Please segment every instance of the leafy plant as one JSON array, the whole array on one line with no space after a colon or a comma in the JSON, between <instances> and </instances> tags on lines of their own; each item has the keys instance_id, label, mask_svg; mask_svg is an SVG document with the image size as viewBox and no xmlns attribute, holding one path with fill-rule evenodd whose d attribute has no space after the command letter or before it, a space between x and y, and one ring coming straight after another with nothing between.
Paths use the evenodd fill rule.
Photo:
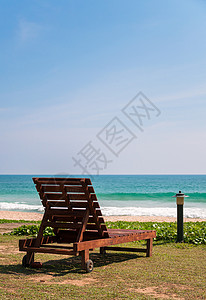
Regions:
<instances>
[{"instance_id":1,"label":"leafy plant","mask_svg":"<svg viewBox=\"0 0 206 300\"><path fill-rule=\"evenodd\" d=\"M107 227L110 228L131 229L142 230L156 230L157 238L156 236L155 241L170 242L175 242L177 238L177 223L175 222L133 222L120 221L116 222L107 222ZM198 245L202 244L206 244L206 222L185 222L184 225L184 242L186 243L190 243Z\"/></svg>"},{"instance_id":2,"label":"leafy plant","mask_svg":"<svg viewBox=\"0 0 206 300\"><path fill-rule=\"evenodd\" d=\"M26 236L34 236L36 237L39 231L39 229L40 225L24 225L14 229L13 230L9 235ZM46 227L44 231L44 236L50 236L54 235L53 230L51 227Z\"/></svg>"},{"instance_id":3,"label":"leafy plant","mask_svg":"<svg viewBox=\"0 0 206 300\"><path fill-rule=\"evenodd\" d=\"M155 241L168 242L176 242L177 236L177 222L136 222L116 221L118 222L107 222L107 228L127 229L146 230L156 230L157 237L156 235ZM184 242L187 243L198 245L202 244L206 244L206 222L184 222ZM37 236L39 229L40 225L23 225L22 227L16 228L9 234L12 235L23 236L21 235L28 236ZM52 227L47 227L44 231L44 236L54 235Z\"/></svg>"}]
</instances>

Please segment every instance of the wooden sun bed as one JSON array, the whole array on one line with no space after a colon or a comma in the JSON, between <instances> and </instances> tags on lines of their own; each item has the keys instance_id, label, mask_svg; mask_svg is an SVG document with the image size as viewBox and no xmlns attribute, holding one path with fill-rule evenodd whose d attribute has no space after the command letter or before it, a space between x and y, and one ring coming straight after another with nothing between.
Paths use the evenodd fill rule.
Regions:
<instances>
[{"instance_id":1,"label":"wooden sun bed","mask_svg":"<svg viewBox=\"0 0 206 300\"><path fill-rule=\"evenodd\" d=\"M19 241L19 250L27 252L22 261L23 266L28 267L34 262L34 253L45 253L69 255L81 255L82 268L89 272L93 271L93 263L89 258L89 251L100 247L100 253L104 254L106 250L134 252L145 252L147 257L152 256L152 250L153 238L156 237L156 232L152 230L134 230L112 229L107 229L100 208L94 189L89 178L32 178L35 184L45 210L37 238L24 239ZM146 248L142 249L122 247L112 247L110 246L140 240L146 240ZM52 227L55 236L43 237L43 232L46 227Z\"/></svg>"}]
</instances>

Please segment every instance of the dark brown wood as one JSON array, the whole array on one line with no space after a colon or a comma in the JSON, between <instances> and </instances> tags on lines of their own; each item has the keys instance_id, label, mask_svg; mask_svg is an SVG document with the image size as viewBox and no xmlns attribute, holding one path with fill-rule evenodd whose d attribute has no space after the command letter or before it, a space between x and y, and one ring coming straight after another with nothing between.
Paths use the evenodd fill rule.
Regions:
<instances>
[{"instance_id":1,"label":"dark brown wood","mask_svg":"<svg viewBox=\"0 0 206 300\"><path fill-rule=\"evenodd\" d=\"M42 201L43 206L46 207L47 203L47 198L43 190L43 189L42 185L38 182L36 186L37 190L39 193L40 198Z\"/></svg>"},{"instance_id":2,"label":"dark brown wood","mask_svg":"<svg viewBox=\"0 0 206 300\"><path fill-rule=\"evenodd\" d=\"M63 195L59 193L46 193L44 194L47 201L48 200L60 200L65 201L65 199Z\"/></svg>"},{"instance_id":3,"label":"dark brown wood","mask_svg":"<svg viewBox=\"0 0 206 300\"><path fill-rule=\"evenodd\" d=\"M56 192L56 193L59 192L59 193L63 191L62 190L60 186L61 185L44 185L43 187L43 191L46 193L47 192L51 193ZM82 190L82 186L66 186L65 184L65 188L67 192L74 193L84 193L83 188ZM94 188L91 186L88 187L90 193L94 193Z\"/></svg>"},{"instance_id":4,"label":"dark brown wood","mask_svg":"<svg viewBox=\"0 0 206 300\"><path fill-rule=\"evenodd\" d=\"M101 212L95 209L93 203L91 195L89 192L88 187L86 183L86 180L81 180L82 186L84 188L86 197L87 197L88 202L90 211L93 216L94 220L98 230L100 237L103 237L104 235L104 233L101 227L101 225L99 221L98 216L101 215Z\"/></svg>"},{"instance_id":5,"label":"dark brown wood","mask_svg":"<svg viewBox=\"0 0 206 300\"><path fill-rule=\"evenodd\" d=\"M70 202L70 197L71 196L67 195L67 192L65 187L62 183L61 185L63 198L65 199L65 201L66 205L71 213L72 213L73 210Z\"/></svg>"},{"instance_id":6,"label":"dark brown wood","mask_svg":"<svg viewBox=\"0 0 206 300\"><path fill-rule=\"evenodd\" d=\"M27 252L26 260L28 265L32 265L31 264L34 260L34 252L33 251L31 252Z\"/></svg>"},{"instance_id":7,"label":"dark brown wood","mask_svg":"<svg viewBox=\"0 0 206 300\"><path fill-rule=\"evenodd\" d=\"M147 249L146 256L148 257L152 256L153 241L153 238L149 238L148 240L147 238Z\"/></svg>"},{"instance_id":8,"label":"dark brown wood","mask_svg":"<svg viewBox=\"0 0 206 300\"><path fill-rule=\"evenodd\" d=\"M65 200L66 198L64 194L62 193L51 193L47 192L47 193L42 194L41 199L43 198L43 194L47 201L48 200ZM87 195L86 195L82 193L81 194L75 193L71 193L73 194L68 194L69 196L69 200L86 200L87 202ZM92 196L90 197L93 201L97 201L97 198L95 194L89 194Z\"/></svg>"},{"instance_id":9,"label":"dark brown wood","mask_svg":"<svg viewBox=\"0 0 206 300\"><path fill-rule=\"evenodd\" d=\"M55 199L47 199L47 202L50 207L67 207L67 205L65 201L66 200L61 199L57 200L57 198L55 202ZM70 204L72 208L87 208L88 206L88 202L86 201L78 201L78 199L74 201L72 200L71 199ZM94 207L96 208L100 208L99 203L96 201L92 202L94 203ZM53 197L52 195L52 198L54 198L57 196ZM56 194L51 194L54 195Z\"/></svg>"},{"instance_id":10,"label":"dark brown wood","mask_svg":"<svg viewBox=\"0 0 206 300\"><path fill-rule=\"evenodd\" d=\"M124 243L141 240L144 240L152 238L156 236L154 231L148 232L150 231L146 231L145 233L138 234L138 232L137 232L133 234L127 234L120 236L113 236L112 238L100 239L93 240L79 243L74 243L74 247L75 251L81 251L84 249L97 248Z\"/></svg>"},{"instance_id":11,"label":"dark brown wood","mask_svg":"<svg viewBox=\"0 0 206 300\"><path fill-rule=\"evenodd\" d=\"M21 251L31 252L44 253L56 254L69 255L76 255L74 254L77 253L72 250L62 249L58 249L43 247L23 247Z\"/></svg>"},{"instance_id":12,"label":"dark brown wood","mask_svg":"<svg viewBox=\"0 0 206 300\"><path fill-rule=\"evenodd\" d=\"M87 229L91 230L95 230L96 228L96 224L87 224L86 229L89 230ZM104 224L102 224L100 225L103 231L106 231L107 229L106 225Z\"/></svg>"},{"instance_id":13,"label":"dark brown wood","mask_svg":"<svg viewBox=\"0 0 206 300\"><path fill-rule=\"evenodd\" d=\"M48 216L60 216L62 215L66 217L68 216L69 217L76 217L74 216L81 217L79 216L83 217L85 212L85 210L73 210L72 214L68 209L50 209L48 212Z\"/></svg>"},{"instance_id":14,"label":"dark brown wood","mask_svg":"<svg viewBox=\"0 0 206 300\"><path fill-rule=\"evenodd\" d=\"M68 222L66 221L70 222L74 221L74 219L78 222L82 222L83 214L82 216L78 216L77 213L75 216L69 215L65 215L67 214L63 215L63 214L61 215L55 216L55 220L57 221ZM95 223L94 218L91 216L90 215L88 222L89 223ZM103 217L99 217L99 221L100 223L105 225L104 222L104 221Z\"/></svg>"},{"instance_id":15,"label":"dark brown wood","mask_svg":"<svg viewBox=\"0 0 206 300\"><path fill-rule=\"evenodd\" d=\"M68 207L65 201L65 200L60 199L55 201L50 199L47 199L47 204L51 207ZM70 204L72 208L87 208L88 206L88 202L86 201L70 201ZM99 208L99 203L96 201L93 202L95 208Z\"/></svg>"},{"instance_id":16,"label":"dark brown wood","mask_svg":"<svg viewBox=\"0 0 206 300\"><path fill-rule=\"evenodd\" d=\"M85 250L80 252L81 258L81 263L82 269L85 269L86 265L86 263L89 259L89 250Z\"/></svg>"},{"instance_id":17,"label":"dark brown wood","mask_svg":"<svg viewBox=\"0 0 206 300\"><path fill-rule=\"evenodd\" d=\"M85 231L89 217L89 209L87 209L85 213L85 215L83 219L82 224L77 237L77 242L81 242L83 239L83 235Z\"/></svg>"},{"instance_id":18,"label":"dark brown wood","mask_svg":"<svg viewBox=\"0 0 206 300\"><path fill-rule=\"evenodd\" d=\"M84 236L83 241L93 240L100 239L99 234L97 230L93 231L95 230L91 231L93 230L87 230L84 232Z\"/></svg>"},{"instance_id":19,"label":"dark brown wood","mask_svg":"<svg viewBox=\"0 0 206 300\"><path fill-rule=\"evenodd\" d=\"M32 239L27 239L19 240L19 248L22 249L23 247L27 247L31 246L35 244L36 238L30 238ZM42 242L41 244L43 245L44 244L53 243L57 241L57 238L54 236L50 237L52 236L48 237L43 237Z\"/></svg>"},{"instance_id":20,"label":"dark brown wood","mask_svg":"<svg viewBox=\"0 0 206 300\"><path fill-rule=\"evenodd\" d=\"M61 228L58 232L57 239L58 243L73 243L77 241L77 236L78 232L75 230L61 230Z\"/></svg>"},{"instance_id":21,"label":"dark brown wood","mask_svg":"<svg viewBox=\"0 0 206 300\"><path fill-rule=\"evenodd\" d=\"M74 229L79 229L81 228L81 224L75 223L65 223L49 222L45 222L45 226L46 226L54 228L58 228L61 229L59 228Z\"/></svg>"},{"instance_id":22,"label":"dark brown wood","mask_svg":"<svg viewBox=\"0 0 206 300\"><path fill-rule=\"evenodd\" d=\"M48 212L49 208L47 207L45 210L45 212L41 223L40 226L38 234L34 244L36 248L37 247L40 247L41 243L43 240L43 232L46 226L45 225L46 221L47 223L48 217Z\"/></svg>"},{"instance_id":23,"label":"dark brown wood","mask_svg":"<svg viewBox=\"0 0 206 300\"><path fill-rule=\"evenodd\" d=\"M53 201L47 200L47 205L50 207L57 208L61 207L65 207L66 209L67 206L65 201L64 200L60 201L61 200L55 201Z\"/></svg>"},{"instance_id":24,"label":"dark brown wood","mask_svg":"<svg viewBox=\"0 0 206 300\"><path fill-rule=\"evenodd\" d=\"M100 216L98 216L98 219L100 224L104 224L104 218ZM90 223L95 223L95 221L93 217L91 215L88 221Z\"/></svg>"},{"instance_id":25,"label":"dark brown wood","mask_svg":"<svg viewBox=\"0 0 206 300\"><path fill-rule=\"evenodd\" d=\"M85 182L87 185L91 185L91 180L88 178L62 178L58 177L54 178L46 178L41 177L37 178L33 178L34 183L36 184L38 182L42 184L55 184L64 183L64 185L81 185L80 182L81 180L85 180Z\"/></svg>"},{"instance_id":26,"label":"dark brown wood","mask_svg":"<svg viewBox=\"0 0 206 300\"><path fill-rule=\"evenodd\" d=\"M85 265L89 258L89 251L98 247L103 254L107 250L113 251L142 252L148 256L152 256L152 248L153 238L156 237L156 232L151 230L134 230L112 229L107 229L100 208L94 189L89 178L41 178L33 178L37 191L44 206L45 210L37 238L27 239L19 241L19 251L27 251L27 263L32 262L35 253L45 253L71 255L81 255L82 266L85 270ZM112 246L120 244L139 240L146 240L147 244L146 249L128 248L126 247ZM48 226L53 228L55 236L47 237L43 237L43 231Z\"/></svg>"},{"instance_id":27,"label":"dark brown wood","mask_svg":"<svg viewBox=\"0 0 206 300\"><path fill-rule=\"evenodd\" d=\"M72 207L77 208L87 208L88 206L88 202L86 201L71 201L71 203ZM94 208L100 208L99 203L97 201L93 201Z\"/></svg>"}]
</instances>

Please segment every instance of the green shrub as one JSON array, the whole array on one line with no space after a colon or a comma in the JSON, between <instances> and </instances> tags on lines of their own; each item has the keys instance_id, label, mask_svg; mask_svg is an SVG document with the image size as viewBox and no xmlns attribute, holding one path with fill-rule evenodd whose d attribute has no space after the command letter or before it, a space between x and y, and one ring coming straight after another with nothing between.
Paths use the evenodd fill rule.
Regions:
<instances>
[{"instance_id":1,"label":"green shrub","mask_svg":"<svg viewBox=\"0 0 206 300\"><path fill-rule=\"evenodd\" d=\"M175 242L177 238L177 222L134 222L118 221L116 222L107 222L107 227L110 228L125 229L148 230L156 230L157 237L156 235L155 241L166 242ZM206 222L184 222L184 242L198 245L202 244L206 244ZM37 236L39 229L40 225L23 225L22 227L16 228L9 234L11 235ZM54 235L52 227L47 227L44 231L44 236Z\"/></svg>"},{"instance_id":2,"label":"green shrub","mask_svg":"<svg viewBox=\"0 0 206 300\"><path fill-rule=\"evenodd\" d=\"M36 237L38 233L40 225L24 225L14 229L13 230L9 235L26 236L34 236ZM54 235L53 230L51 227L46 227L43 234L45 236L49 236Z\"/></svg>"},{"instance_id":3,"label":"green shrub","mask_svg":"<svg viewBox=\"0 0 206 300\"><path fill-rule=\"evenodd\" d=\"M139 222L131 222L119 221L117 222L107 222L107 227L110 228L131 229L142 230L156 230L157 237L154 239L155 241L170 242L175 242L177 238L177 223L175 222ZM184 225L184 242L198 245L201 244L206 244L206 222L185 222Z\"/></svg>"}]
</instances>

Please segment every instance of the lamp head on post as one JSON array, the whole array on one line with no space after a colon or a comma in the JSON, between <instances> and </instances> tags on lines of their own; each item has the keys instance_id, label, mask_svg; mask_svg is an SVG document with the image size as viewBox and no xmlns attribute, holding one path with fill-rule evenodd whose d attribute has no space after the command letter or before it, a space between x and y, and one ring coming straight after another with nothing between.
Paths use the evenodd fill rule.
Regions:
<instances>
[{"instance_id":1,"label":"lamp head on post","mask_svg":"<svg viewBox=\"0 0 206 300\"><path fill-rule=\"evenodd\" d=\"M186 197L190 197L186 195L180 191L178 192L180 193L178 193L174 196L171 197L176 197L176 204L179 205L184 205L184 198Z\"/></svg>"}]
</instances>

